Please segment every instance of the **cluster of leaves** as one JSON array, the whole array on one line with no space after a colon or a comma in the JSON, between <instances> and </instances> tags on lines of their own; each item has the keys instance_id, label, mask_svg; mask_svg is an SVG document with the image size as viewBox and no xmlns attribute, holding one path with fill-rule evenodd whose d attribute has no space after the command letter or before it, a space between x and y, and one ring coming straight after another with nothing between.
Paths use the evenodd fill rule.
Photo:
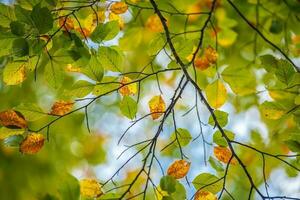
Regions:
<instances>
[{"instance_id":1,"label":"cluster of leaves","mask_svg":"<svg viewBox=\"0 0 300 200\"><path fill-rule=\"evenodd\" d=\"M272 196L268 183L272 170L282 167L290 177L298 176L300 169L300 68L291 58L299 58L300 30L299 1L293 0L278 1L256 0L204 0L171 1L145 0L111 1L107 0L34 0L26 1L18 0L12 5L0 4L0 37L1 87L0 138L5 147L1 147L0 159L15 170L24 165L29 175L28 182L22 191L3 193L0 188L0 199L18 199L25 193L24 199L80 199L130 199L138 198L147 199L180 200L190 198L197 200L236 199L255 199L298 198L284 196ZM121 155L131 148L136 152L107 180L99 180L95 174L86 173L80 181L67 173L77 167L82 167L81 161L86 160L89 165L103 164L106 152L103 148L106 139L97 133L95 124L89 120L90 116L121 129L112 119L102 119L102 113L88 109L95 104L99 107L105 107L104 111L120 114L132 123L120 136L118 143L130 137L130 143ZM233 131L231 124L238 123L230 120L235 113L241 113L253 108L259 110L261 122L265 123L268 131L268 142L263 141L260 130L249 130L248 138L240 140ZM198 140L202 140L204 159L203 166L208 162L211 170L199 173L195 178L187 172L200 169L186 154ZM45 165L51 166L49 176L53 184L45 183L31 187L32 164L35 168ZM146 121L150 128L144 127L143 141L127 135L130 129L141 121ZM117 176L140 154L143 160L134 161L142 165L126 174L125 178ZM192 116L192 127L178 127L176 122L180 113L183 117ZM174 161L166 171L161 161L165 156ZM36 154L31 163L28 155L21 158L20 154ZM209 112L208 116L199 111L202 105ZM60 169L66 174L58 182ZM204 134L203 127L207 125L209 134ZM64 155L60 160L60 165L55 165L57 158ZM89 135L82 128L82 124L86 124ZM16 146L20 152L8 152ZM161 175L157 175L155 168L161 169ZM38 182L39 178L37 174L32 179ZM12 178L9 170L5 176ZM170 131L165 127L172 127L175 131ZM113 150L108 146L108 155ZM0 184L5 179L0 175ZM44 193L45 186L51 187ZM195 96L194 100L190 99L191 94Z\"/></svg>"}]
</instances>

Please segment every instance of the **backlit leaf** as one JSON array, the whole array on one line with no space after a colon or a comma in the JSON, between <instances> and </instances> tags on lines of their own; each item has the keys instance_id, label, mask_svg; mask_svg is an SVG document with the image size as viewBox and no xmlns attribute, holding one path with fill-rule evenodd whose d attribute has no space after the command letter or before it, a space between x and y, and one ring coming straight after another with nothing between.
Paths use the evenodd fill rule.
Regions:
<instances>
[{"instance_id":1,"label":"backlit leaf","mask_svg":"<svg viewBox=\"0 0 300 200\"><path fill-rule=\"evenodd\" d=\"M190 168L190 162L188 162L184 160L177 160L173 162L169 167L167 171L167 174L170 176L174 177L176 179L180 179L186 176Z\"/></svg>"},{"instance_id":2,"label":"backlit leaf","mask_svg":"<svg viewBox=\"0 0 300 200\"><path fill-rule=\"evenodd\" d=\"M162 97L159 95L160 96L156 96L152 97L148 103L151 114L153 120L157 119L161 116L162 116L165 111L166 107L165 103Z\"/></svg>"},{"instance_id":3,"label":"backlit leaf","mask_svg":"<svg viewBox=\"0 0 300 200\"><path fill-rule=\"evenodd\" d=\"M204 190L199 190L201 191L197 191L197 193L195 195L194 200L217 200L216 194L215 196L213 193L212 193L208 191Z\"/></svg>"},{"instance_id":4,"label":"backlit leaf","mask_svg":"<svg viewBox=\"0 0 300 200\"><path fill-rule=\"evenodd\" d=\"M8 111L4 111L0 112L0 125L3 126L10 128L27 128L27 122L22 114L16 111L12 110L6 110Z\"/></svg>"},{"instance_id":5,"label":"backlit leaf","mask_svg":"<svg viewBox=\"0 0 300 200\"><path fill-rule=\"evenodd\" d=\"M17 85L21 83L25 80L27 76L26 67L26 63L20 62L14 62L6 65L3 72L3 80L6 85Z\"/></svg>"},{"instance_id":6,"label":"backlit leaf","mask_svg":"<svg viewBox=\"0 0 300 200\"><path fill-rule=\"evenodd\" d=\"M110 8L110 11L114 13L115 14L121 14L125 13L128 9L128 5L124 2L116 2L112 4Z\"/></svg>"},{"instance_id":7,"label":"backlit leaf","mask_svg":"<svg viewBox=\"0 0 300 200\"><path fill-rule=\"evenodd\" d=\"M214 194L218 193L222 188L223 184L223 180L221 179L220 179L214 175L209 173L202 173L198 175L192 182L194 186L197 190L201 189L202 190L208 191Z\"/></svg>"},{"instance_id":8,"label":"backlit leaf","mask_svg":"<svg viewBox=\"0 0 300 200\"><path fill-rule=\"evenodd\" d=\"M83 179L81 180L80 181L80 194L84 197L91 198L95 198L100 197L103 193L101 189L101 185L100 184L97 180L93 179Z\"/></svg>"},{"instance_id":9,"label":"backlit leaf","mask_svg":"<svg viewBox=\"0 0 300 200\"><path fill-rule=\"evenodd\" d=\"M125 95L120 103L120 109L123 115L129 118L129 119L133 119L135 117L137 110L137 105L136 101L135 101L130 97L126 96Z\"/></svg>"},{"instance_id":10,"label":"backlit leaf","mask_svg":"<svg viewBox=\"0 0 300 200\"><path fill-rule=\"evenodd\" d=\"M69 101L58 101L54 103L51 109L51 110L50 114L60 116L64 115L68 113L72 110L74 103Z\"/></svg>"},{"instance_id":11,"label":"backlit leaf","mask_svg":"<svg viewBox=\"0 0 300 200\"><path fill-rule=\"evenodd\" d=\"M135 95L137 92L137 83L128 84L134 81L128 77L124 76L124 78L123 76L120 82L122 86L123 85L124 86L119 89L120 94L124 96Z\"/></svg>"},{"instance_id":12,"label":"backlit leaf","mask_svg":"<svg viewBox=\"0 0 300 200\"><path fill-rule=\"evenodd\" d=\"M205 93L207 97L207 99L211 106L216 109L221 107L226 102L227 98L227 91L224 85L220 80L217 80L207 86L205 89Z\"/></svg>"},{"instance_id":13,"label":"backlit leaf","mask_svg":"<svg viewBox=\"0 0 300 200\"><path fill-rule=\"evenodd\" d=\"M176 131L171 134L171 139L172 141L176 140L175 143L175 145L178 145L178 141L180 145L181 146L183 147L186 146L191 142L192 138L192 137L188 130L186 129L180 128L179 127Z\"/></svg>"},{"instance_id":14,"label":"backlit leaf","mask_svg":"<svg viewBox=\"0 0 300 200\"><path fill-rule=\"evenodd\" d=\"M237 164L237 160L236 162L235 158L232 158L232 153L230 149L226 147L216 146L218 147L214 147L214 154L217 159L224 163L228 163L230 161L231 164Z\"/></svg>"}]
</instances>

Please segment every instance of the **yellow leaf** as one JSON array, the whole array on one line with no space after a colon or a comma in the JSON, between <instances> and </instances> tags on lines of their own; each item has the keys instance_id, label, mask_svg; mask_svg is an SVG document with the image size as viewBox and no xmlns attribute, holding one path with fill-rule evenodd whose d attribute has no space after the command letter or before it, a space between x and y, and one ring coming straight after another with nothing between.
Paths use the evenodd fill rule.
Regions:
<instances>
[{"instance_id":1,"label":"yellow leaf","mask_svg":"<svg viewBox=\"0 0 300 200\"><path fill-rule=\"evenodd\" d=\"M55 102L52 107L51 110L50 114L55 115L61 116L66 114L70 112L74 104L73 102L59 101L57 102Z\"/></svg>"},{"instance_id":2,"label":"yellow leaf","mask_svg":"<svg viewBox=\"0 0 300 200\"><path fill-rule=\"evenodd\" d=\"M219 146L215 147L214 148L214 154L218 160L219 160L224 163L228 163L232 155L232 154L231 150L226 147L222 147ZM232 158L231 160L231 164L237 164L237 163L236 159Z\"/></svg>"},{"instance_id":3,"label":"yellow leaf","mask_svg":"<svg viewBox=\"0 0 300 200\"><path fill-rule=\"evenodd\" d=\"M34 154L40 151L44 144L45 139L43 135L42 134L34 133L30 133L32 134L28 134L25 139L21 142L19 149L21 153L30 154Z\"/></svg>"},{"instance_id":4,"label":"yellow leaf","mask_svg":"<svg viewBox=\"0 0 300 200\"><path fill-rule=\"evenodd\" d=\"M135 95L137 92L137 83L135 83L129 84L128 83L134 82L129 77L125 77L125 75L121 80L121 82L120 80L121 85L125 85L125 86L121 87L119 90L120 94L124 96ZM128 84L128 85L127 85L125 84Z\"/></svg>"},{"instance_id":5,"label":"yellow leaf","mask_svg":"<svg viewBox=\"0 0 300 200\"><path fill-rule=\"evenodd\" d=\"M17 85L23 82L26 78L26 63L22 63L14 62L15 63L10 63L6 65L3 71L3 80L6 85Z\"/></svg>"},{"instance_id":6,"label":"yellow leaf","mask_svg":"<svg viewBox=\"0 0 300 200\"><path fill-rule=\"evenodd\" d=\"M164 30L163 26L159 17L160 16L155 15L151 15L147 20L146 23L146 28L147 28L153 32L163 32Z\"/></svg>"},{"instance_id":7,"label":"yellow leaf","mask_svg":"<svg viewBox=\"0 0 300 200\"><path fill-rule=\"evenodd\" d=\"M27 122L22 114L13 110L8 110L6 111L0 112L0 125L4 126L9 128L9 127L26 128L27 126Z\"/></svg>"},{"instance_id":8,"label":"yellow leaf","mask_svg":"<svg viewBox=\"0 0 300 200\"><path fill-rule=\"evenodd\" d=\"M151 99L148 103L150 110L153 121L154 120L158 118L162 115L163 115L163 112L165 112L166 106L164 101L162 97L159 95L160 96L155 96L151 98Z\"/></svg>"},{"instance_id":9,"label":"yellow leaf","mask_svg":"<svg viewBox=\"0 0 300 200\"><path fill-rule=\"evenodd\" d=\"M106 19L105 12L104 10L99 10L101 11L97 11L97 13L94 13L93 18L93 23L96 24L98 20L98 23L103 23L105 20Z\"/></svg>"},{"instance_id":10,"label":"yellow leaf","mask_svg":"<svg viewBox=\"0 0 300 200\"><path fill-rule=\"evenodd\" d=\"M195 195L194 200L217 200L217 197L212 193L208 191L202 190L198 191Z\"/></svg>"},{"instance_id":11,"label":"yellow leaf","mask_svg":"<svg viewBox=\"0 0 300 200\"><path fill-rule=\"evenodd\" d=\"M121 14L125 13L128 9L128 5L124 2L116 2L112 4L110 8L110 11L114 13L115 14Z\"/></svg>"},{"instance_id":12,"label":"yellow leaf","mask_svg":"<svg viewBox=\"0 0 300 200\"><path fill-rule=\"evenodd\" d=\"M121 28L121 31L124 27L125 23L122 17L116 14L112 13L109 14L109 19L110 21L114 21L114 20L118 22L120 30Z\"/></svg>"},{"instance_id":13,"label":"yellow leaf","mask_svg":"<svg viewBox=\"0 0 300 200\"><path fill-rule=\"evenodd\" d=\"M186 176L190 168L190 162L188 162L184 160L177 160L171 164L168 169L167 174L175 178L176 179L180 179Z\"/></svg>"},{"instance_id":14,"label":"yellow leaf","mask_svg":"<svg viewBox=\"0 0 300 200\"><path fill-rule=\"evenodd\" d=\"M80 191L81 195L87 198L95 198L99 197L104 193L101 190L101 186L99 182L93 179L84 179L80 181Z\"/></svg>"},{"instance_id":15,"label":"yellow leaf","mask_svg":"<svg viewBox=\"0 0 300 200\"><path fill-rule=\"evenodd\" d=\"M80 67L76 67L71 64L68 64L65 69L67 72L81 72L81 68Z\"/></svg>"},{"instance_id":16,"label":"yellow leaf","mask_svg":"<svg viewBox=\"0 0 300 200\"><path fill-rule=\"evenodd\" d=\"M227 98L227 92L225 87L223 83L219 80L216 81L210 84L206 87L205 91L207 98L208 101L211 106L216 109L220 108L226 102Z\"/></svg>"},{"instance_id":17,"label":"yellow leaf","mask_svg":"<svg viewBox=\"0 0 300 200\"><path fill-rule=\"evenodd\" d=\"M197 3L188 6L187 9L187 13L200 13L201 11L201 7L200 2L195 2ZM201 15L192 14L194 15L189 15L188 20L190 22L195 22L200 16Z\"/></svg>"}]
</instances>

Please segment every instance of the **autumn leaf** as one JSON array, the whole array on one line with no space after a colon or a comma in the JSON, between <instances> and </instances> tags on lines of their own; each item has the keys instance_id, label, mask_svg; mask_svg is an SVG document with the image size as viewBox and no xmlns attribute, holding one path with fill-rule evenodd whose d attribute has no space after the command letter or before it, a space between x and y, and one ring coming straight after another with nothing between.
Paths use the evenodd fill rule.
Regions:
<instances>
[{"instance_id":1,"label":"autumn leaf","mask_svg":"<svg viewBox=\"0 0 300 200\"><path fill-rule=\"evenodd\" d=\"M230 149L226 147L216 146L218 147L214 147L214 154L218 160L219 160L224 163L228 163L230 160L231 159L231 163L232 164L237 164L237 163L236 159L232 158L232 160L231 157L232 157L232 153Z\"/></svg>"},{"instance_id":2,"label":"autumn leaf","mask_svg":"<svg viewBox=\"0 0 300 200\"><path fill-rule=\"evenodd\" d=\"M6 65L3 71L3 80L6 85L17 85L23 82L26 78L27 77L26 68L27 63L24 63L14 62Z\"/></svg>"},{"instance_id":3,"label":"autumn leaf","mask_svg":"<svg viewBox=\"0 0 300 200\"><path fill-rule=\"evenodd\" d=\"M220 80L217 80L207 86L205 90L205 91L207 98L208 101L213 108L217 109L224 105L227 99L227 91L224 85Z\"/></svg>"},{"instance_id":4,"label":"autumn leaf","mask_svg":"<svg viewBox=\"0 0 300 200\"><path fill-rule=\"evenodd\" d=\"M79 67L73 66L72 64L68 64L65 69L65 71L70 72L79 72L77 73L81 72L81 68Z\"/></svg>"},{"instance_id":5,"label":"autumn leaf","mask_svg":"<svg viewBox=\"0 0 300 200\"><path fill-rule=\"evenodd\" d=\"M147 19L146 24L146 28L153 32L155 32L159 33L164 31L164 28L159 17L160 16L154 15L152 15ZM167 23L168 25L168 20Z\"/></svg>"},{"instance_id":6,"label":"autumn leaf","mask_svg":"<svg viewBox=\"0 0 300 200\"><path fill-rule=\"evenodd\" d=\"M217 200L217 197L212 193L208 191L202 190L198 191L197 191L195 195L194 200Z\"/></svg>"},{"instance_id":7,"label":"autumn leaf","mask_svg":"<svg viewBox=\"0 0 300 200\"><path fill-rule=\"evenodd\" d=\"M124 96L135 95L137 92L137 83L128 84L134 81L128 77L124 76L124 78L123 76L120 82L123 87L122 86L119 90L120 94Z\"/></svg>"},{"instance_id":8,"label":"autumn leaf","mask_svg":"<svg viewBox=\"0 0 300 200\"><path fill-rule=\"evenodd\" d=\"M172 163L169 167L167 171L167 174L175 178L176 179L180 179L186 176L190 168L190 162L188 162L184 160L176 160L176 161Z\"/></svg>"},{"instance_id":9,"label":"autumn leaf","mask_svg":"<svg viewBox=\"0 0 300 200\"><path fill-rule=\"evenodd\" d=\"M109 16L109 20L112 21L117 21L120 29L122 29L120 30L124 29L125 23L123 18L119 15L112 13L110 13Z\"/></svg>"},{"instance_id":10,"label":"autumn leaf","mask_svg":"<svg viewBox=\"0 0 300 200\"><path fill-rule=\"evenodd\" d=\"M165 112L166 107L165 103L163 99L159 94L158 96L156 96L152 97L150 101L148 103L150 110L153 121L154 120L158 118L162 115L163 115L163 112Z\"/></svg>"},{"instance_id":11,"label":"autumn leaf","mask_svg":"<svg viewBox=\"0 0 300 200\"><path fill-rule=\"evenodd\" d=\"M210 46L209 46L205 49L204 54L205 58L206 57L210 64L215 64L217 61L218 55L215 49Z\"/></svg>"},{"instance_id":12,"label":"autumn leaf","mask_svg":"<svg viewBox=\"0 0 300 200\"><path fill-rule=\"evenodd\" d=\"M60 116L64 115L70 112L71 111L74 104L73 102L65 101L58 101L54 103L51 109L51 110L50 114Z\"/></svg>"},{"instance_id":13,"label":"autumn leaf","mask_svg":"<svg viewBox=\"0 0 300 200\"><path fill-rule=\"evenodd\" d=\"M27 122L22 114L16 111L12 110L8 110L6 111L0 112L0 125L10 128L16 128L14 127L21 128L27 128Z\"/></svg>"},{"instance_id":14,"label":"autumn leaf","mask_svg":"<svg viewBox=\"0 0 300 200\"><path fill-rule=\"evenodd\" d=\"M208 59L205 57L196 57L194 61L194 66L198 69L203 71L204 70L210 67L210 63Z\"/></svg>"},{"instance_id":15,"label":"autumn leaf","mask_svg":"<svg viewBox=\"0 0 300 200\"><path fill-rule=\"evenodd\" d=\"M112 4L110 8L110 11L114 13L115 14L121 14L125 13L128 9L128 5L124 2L116 2Z\"/></svg>"},{"instance_id":16,"label":"autumn leaf","mask_svg":"<svg viewBox=\"0 0 300 200\"><path fill-rule=\"evenodd\" d=\"M94 179L84 179L80 181L80 194L85 197L88 198L95 198L99 197L104 193L101 190L101 186L99 182Z\"/></svg>"},{"instance_id":17,"label":"autumn leaf","mask_svg":"<svg viewBox=\"0 0 300 200\"><path fill-rule=\"evenodd\" d=\"M63 27L63 29L68 31L69 30L73 30L74 28L74 23L72 19L68 17L60 17L59 20L59 26L62 27Z\"/></svg>"},{"instance_id":18,"label":"autumn leaf","mask_svg":"<svg viewBox=\"0 0 300 200\"><path fill-rule=\"evenodd\" d=\"M26 137L21 143L19 149L20 152L26 154L35 154L40 151L44 144L45 139L43 135L38 133L31 133L26 136Z\"/></svg>"}]
</instances>

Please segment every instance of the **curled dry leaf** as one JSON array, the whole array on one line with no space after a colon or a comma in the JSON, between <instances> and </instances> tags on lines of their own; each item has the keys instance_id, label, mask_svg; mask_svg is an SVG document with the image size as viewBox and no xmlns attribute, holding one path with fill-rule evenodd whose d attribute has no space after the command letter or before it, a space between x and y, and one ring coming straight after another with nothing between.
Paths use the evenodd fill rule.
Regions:
<instances>
[{"instance_id":1,"label":"curled dry leaf","mask_svg":"<svg viewBox=\"0 0 300 200\"><path fill-rule=\"evenodd\" d=\"M154 120L160 117L163 113L164 112L165 112L166 107L165 103L163 99L159 94L158 96L156 96L152 97L150 101L148 103L150 110L153 121Z\"/></svg>"},{"instance_id":2,"label":"curled dry leaf","mask_svg":"<svg viewBox=\"0 0 300 200\"><path fill-rule=\"evenodd\" d=\"M123 87L122 86L119 90L120 94L124 96L135 95L137 92L137 83L128 84L134 81L128 77L126 77L124 76L121 80L120 82Z\"/></svg>"},{"instance_id":3,"label":"curled dry leaf","mask_svg":"<svg viewBox=\"0 0 300 200\"><path fill-rule=\"evenodd\" d=\"M212 193L208 191L202 190L198 191L197 192L195 195L194 200L217 200L217 197Z\"/></svg>"},{"instance_id":4,"label":"curled dry leaf","mask_svg":"<svg viewBox=\"0 0 300 200\"><path fill-rule=\"evenodd\" d=\"M73 30L74 28L74 23L72 19L68 17L63 17L59 18L59 26L61 27L65 30Z\"/></svg>"},{"instance_id":5,"label":"curled dry leaf","mask_svg":"<svg viewBox=\"0 0 300 200\"><path fill-rule=\"evenodd\" d=\"M14 127L21 128L26 128L27 126L27 122L22 114L16 111L12 110L8 110L6 111L0 112L0 125L10 128L8 127L16 128Z\"/></svg>"},{"instance_id":6,"label":"curled dry leaf","mask_svg":"<svg viewBox=\"0 0 300 200\"><path fill-rule=\"evenodd\" d=\"M101 186L99 182L94 179L84 179L80 181L80 191L81 195L87 198L96 198L102 195L104 193L101 190Z\"/></svg>"},{"instance_id":7,"label":"curled dry leaf","mask_svg":"<svg viewBox=\"0 0 300 200\"><path fill-rule=\"evenodd\" d=\"M128 5L124 2L116 2L112 4L110 8L110 11L115 14L121 14L125 13L128 9Z\"/></svg>"},{"instance_id":8,"label":"curled dry leaf","mask_svg":"<svg viewBox=\"0 0 300 200\"><path fill-rule=\"evenodd\" d=\"M70 112L74 104L73 102L62 101L59 101L55 102L51 109L51 110L50 114L55 115L61 116L66 114Z\"/></svg>"},{"instance_id":9,"label":"curled dry leaf","mask_svg":"<svg viewBox=\"0 0 300 200\"><path fill-rule=\"evenodd\" d=\"M34 154L40 151L44 144L45 139L43 135L42 134L34 133L30 133L32 134L28 134L25 139L21 142L19 149L19 150L21 153L30 154Z\"/></svg>"},{"instance_id":10,"label":"curled dry leaf","mask_svg":"<svg viewBox=\"0 0 300 200\"><path fill-rule=\"evenodd\" d=\"M157 32L159 33L164 31L164 28L158 15L154 14L156 15L152 15L147 19L146 24L146 28L147 28L153 32ZM168 26L168 22L167 20L167 24Z\"/></svg>"},{"instance_id":11,"label":"curled dry leaf","mask_svg":"<svg viewBox=\"0 0 300 200\"><path fill-rule=\"evenodd\" d=\"M168 169L167 174L175 178L176 179L180 179L184 177L185 177L188 172L190 168L190 162L184 161L186 160L177 160L171 164Z\"/></svg>"},{"instance_id":12,"label":"curled dry leaf","mask_svg":"<svg viewBox=\"0 0 300 200\"><path fill-rule=\"evenodd\" d=\"M237 164L237 163L236 159L232 158L232 160L231 157L232 157L232 153L231 150L226 147L222 147L219 146L215 147L214 148L214 154L218 160L219 160L224 163L228 163L230 160L231 159L231 163L232 164Z\"/></svg>"}]
</instances>

